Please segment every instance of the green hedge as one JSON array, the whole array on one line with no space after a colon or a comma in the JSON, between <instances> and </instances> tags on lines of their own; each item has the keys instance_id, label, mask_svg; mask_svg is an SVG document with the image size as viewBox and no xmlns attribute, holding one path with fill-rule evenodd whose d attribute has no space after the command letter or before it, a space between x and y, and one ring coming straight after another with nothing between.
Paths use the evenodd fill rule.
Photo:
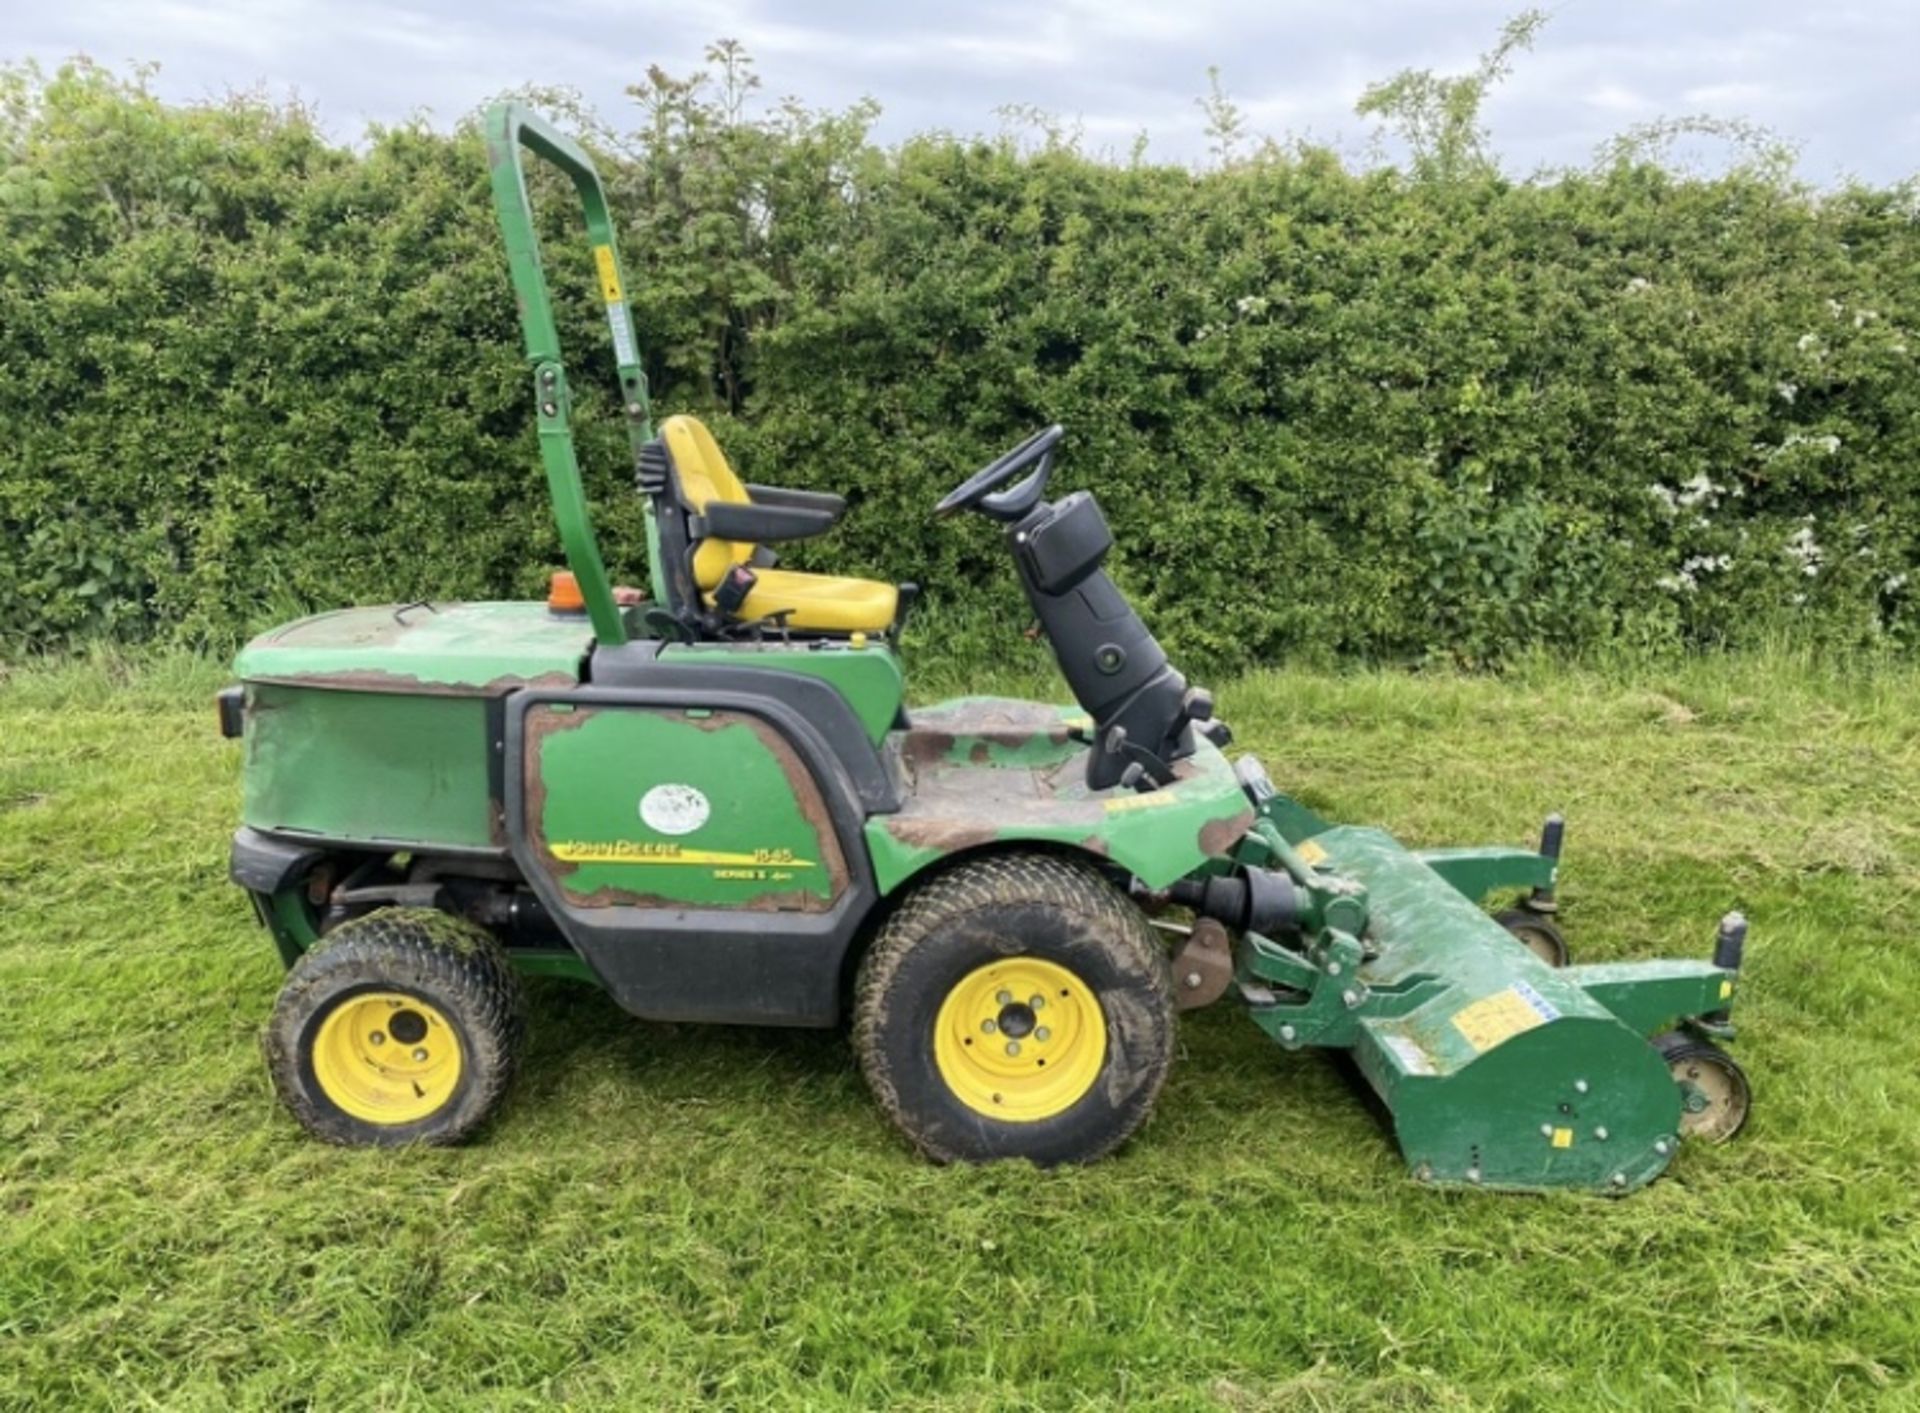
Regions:
<instances>
[{"instance_id":1,"label":"green hedge","mask_svg":"<svg viewBox=\"0 0 1920 1413\"><path fill-rule=\"evenodd\" d=\"M657 409L705 414L751 478L851 491L849 521L796 562L919 580L950 613L1021 622L1005 557L984 523L930 521L925 511L947 486L1040 423L1067 424L1059 485L1096 487L1119 539L1118 572L1174 650L1211 669L1298 654L1494 662L1517 649L1736 642L1784 632L1838 645L1911 640L1920 532L1920 202L1913 187L1811 192L1754 169L1701 179L1635 160L1532 180L1346 167L1324 150L1275 149L1204 172L932 135L882 150L866 138L867 111L822 115L790 106L752 123L656 74L635 135L589 129L618 209ZM329 143L300 112L251 101L168 107L131 81L85 67L0 73L0 645L58 647L102 635L224 642L279 615L339 601L529 593L555 561L512 305L476 134L393 128L350 150ZM608 400L581 404L582 447L611 560L643 580L639 509ZM548 265L563 288L579 386L611 383L583 245L553 198Z\"/></svg>"}]
</instances>

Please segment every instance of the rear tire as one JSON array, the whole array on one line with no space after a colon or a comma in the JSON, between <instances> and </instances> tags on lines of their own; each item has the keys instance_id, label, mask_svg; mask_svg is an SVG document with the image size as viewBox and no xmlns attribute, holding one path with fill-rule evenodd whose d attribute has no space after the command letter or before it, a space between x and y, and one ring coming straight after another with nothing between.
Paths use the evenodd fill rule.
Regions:
<instances>
[{"instance_id":1,"label":"rear tire","mask_svg":"<svg viewBox=\"0 0 1920 1413\"><path fill-rule=\"evenodd\" d=\"M386 908L342 924L296 962L288 974L262 1040L275 1089L300 1125L324 1141L351 1146L459 1143L499 1109L516 1070L524 1034L524 1008L517 978L500 944L483 929L435 910Z\"/></svg>"},{"instance_id":2,"label":"rear tire","mask_svg":"<svg viewBox=\"0 0 1920 1413\"><path fill-rule=\"evenodd\" d=\"M1495 920L1548 966L1557 969L1569 964L1570 952L1563 935L1553 923L1530 909L1514 908L1495 914Z\"/></svg>"},{"instance_id":3,"label":"rear tire","mask_svg":"<svg viewBox=\"0 0 1920 1413\"><path fill-rule=\"evenodd\" d=\"M854 1043L863 1074L884 1112L920 1151L940 1162L1025 1158L1042 1165L1093 1161L1123 1144L1146 1120L1172 1065L1176 1002L1165 957L1142 913L1092 867L1054 855L1002 855L957 866L913 890L887 922L861 966L856 989Z\"/></svg>"}]
</instances>

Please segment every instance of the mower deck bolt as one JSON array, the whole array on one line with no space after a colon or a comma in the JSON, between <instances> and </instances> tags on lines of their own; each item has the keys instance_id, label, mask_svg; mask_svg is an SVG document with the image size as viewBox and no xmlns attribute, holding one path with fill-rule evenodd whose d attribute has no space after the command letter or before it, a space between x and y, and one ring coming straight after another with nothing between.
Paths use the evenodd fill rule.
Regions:
<instances>
[{"instance_id":1,"label":"mower deck bolt","mask_svg":"<svg viewBox=\"0 0 1920 1413\"><path fill-rule=\"evenodd\" d=\"M1554 1130L1552 1123L1543 1123L1540 1127L1540 1131L1543 1137L1551 1138Z\"/></svg>"},{"instance_id":2,"label":"mower deck bolt","mask_svg":"<svg viewBox=\"0 0 1920 1413\"><path fill-rule=\"evenodd\" d=\"M1289 1024L1281 1026L1280 1035L1282 1040L1286 1042L1291 1042L1295 1040L1297 1033L1295 1027Z\"/></svg>"},{"instance_id":3,"label":"mower deck bolt","mask_svg":"<svg viewBox=\"0 0 1920 1413\"><path fill-rule=\"evenodd\" d=\"M1342 992L1343 1003L1349 1008L1355 1007L1359 1002L1360 998L1358 992L1350 988Z\"/></svg>"},{"instance_id":4,"label":"mower deck bolt","mask_svg":"<svg viewBox=\"0 0 1920 1413\"><path fill-rule=\"evenodd\" d=\"M1598 1141L1606 1141L1609 1137L1609 1130L1604 1126L1595 1127L1594 1136Z\"/></svg>"},{"instance_id":5,"label":"mower deck bolt","mask_svg":"<svg viewBox=\"0 0 1920 1413\"><path fill-rule=\"evenodd\" d=\"M1589 1084L1585 1079L1576 1080L1574 1087L1577 1093L1586 1094L1589 1090Z\"/></svg>"},{"instance_id":6,"label":"mower deck bolt","mask_svg":"<svg viewBox=\"0 0 1920 1413\"><path fill-rule=\"evenodd\" d=\"M1626 1175L1622 1172L1615 1172L1610 1179L1613 1186L1618 1188L1626 1186L1627 1180Z\"/></svg>"},{"instance_id":7,"label":"mower deck bolt","mask_svg":"<svg viewBox=\"0 0 1920 1413\"><path fill-rule=\"evenodd\" d=\"M1466 1171L1466 1178L1471 1183L1479 1183L1482 1178L1481 1169L1477 1167L1469 1167Z\"/></svg>"},{"instance_id":8,"label":"mower deck bolt","mask_svg":"<svg viewBox=\"0 0 1920 1413\"><path fill-rule=\"evenodd\" d=\"M1340 962L1334 961L1328 963L1326 969L1328 975L1333 976L1337 976L1341 974L1342 968Z\"/></svg>"},{"instance_id":9,"label":"mower deck bolt","mask_svg":"<svg viewBox=\"0 0 1920 1413\"><path fill-rule=\"evenodd\" d=\"M1655 1152L1663 1156L1667 1154L1671 1148L1668 1139L1663 1138L1656 1141L1654 1145Z\"/></svg>"}]
</instances>

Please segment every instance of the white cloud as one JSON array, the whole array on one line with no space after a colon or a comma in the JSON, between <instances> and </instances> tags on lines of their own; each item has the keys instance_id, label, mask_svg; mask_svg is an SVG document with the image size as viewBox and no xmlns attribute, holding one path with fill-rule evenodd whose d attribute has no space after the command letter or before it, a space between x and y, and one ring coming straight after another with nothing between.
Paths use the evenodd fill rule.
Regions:
<instances>
[{"instance_id":1,"label":"white cloud","mask_svg":"<svg viewBox=\"0 0 1920 1413\"><path fill-rule=\"evenodd\" d=\"M576 86L618 124L628 112L623 90L652 64L687 73L715 37L738 37L759 62L766 92L837 107L869 94L882 102L884 139L935 126L965 133L994 129L996 108L1016 102L1080 119L1087 134L1128 138L1145 126L1160 158L1193 158L1205 151L1204 119L1194 105L1213 63L1254 130L1275 137L1307 133L1350 150L1370 132L1351 107L1364 85L1404 67L1466 68L1516 7L1513 0L1434 0L1379 6L1322 0L980 0L912 5L893 0L813 0L805 7L762 0L546 0L531 10L518 0L73 0L53 6L10 0L0 57L55 60L79 50L108 61L160 60L160 91L186 100L261 83L314 100L341 136L425 109L450 122L504 89L525 84ZM1846 169L1883 182L1913 173L1920 126L1920 92L1907 72L1920 44L1920 7L1909 0L1858 0L1833 8L1795 0L1689 0L1689 4L1564 5L1488 106L1487 119L1511 170L1584 162L1602 141L1633 121L1704 111L1760 121L1804 142L1806 174L1820 180Z\"/></svg>"}]
</instances>

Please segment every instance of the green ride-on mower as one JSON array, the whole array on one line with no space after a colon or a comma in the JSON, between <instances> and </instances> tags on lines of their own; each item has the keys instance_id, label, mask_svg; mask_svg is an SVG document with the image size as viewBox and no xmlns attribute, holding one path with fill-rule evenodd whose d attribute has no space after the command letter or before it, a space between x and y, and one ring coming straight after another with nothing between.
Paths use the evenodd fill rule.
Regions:
<instances>
[{"instance_id":1,"label":"green ride-on mower","mask_svg":"<svg viewBox=\"0 0 1920 1413\"><path fill-rule=\"evenodd\" d=\"M1344 1051L1384 1105L1411 1171L1425 1184L1626 1193L1662 1173L1683 1137L1729 1138L1749 1108L1748 1081L1724 1051L1746 924L1725 918L1711 960L1570 966L1553 915L1561 825L1551 818L1539 848L1407 849L1378 829L1330 825L1274 787L1258 760L1223 755L1229 736L1206 691L1188 685L1103 568L1112 540L1093 494L1047 495L1063 431L1049 426L968 479L934 508L993 520L1075 701L1070 707L974 697L908 709L898 647L908 588L785 570L766 547L826 532L845 508L839 496L742 483L703 425L684 415L654 425L601 182L577 145L510 105L487 119L492 181L531 364L540 448L567 565L548 602L416 603L325 612L249 643L221 700L223 731L244 741L244 806L230 865L290 969L264 1038L277 1090L313 1134L343 1144L445 1143L468 1137L500 1107L523 1045L522 974L580 978L649 1020L851 1028L860 1065L881 1106L918 1149L938 1160L1090 1161L1123 1143L1147 1118L1173 1060L1177 1012L1230 1000L1284 1048ZM521 163L527 150L558 165L580 196L648 522L650 594L615 590L595 542L570 433L571 404Z\"/></svg>"}]
</instances>

